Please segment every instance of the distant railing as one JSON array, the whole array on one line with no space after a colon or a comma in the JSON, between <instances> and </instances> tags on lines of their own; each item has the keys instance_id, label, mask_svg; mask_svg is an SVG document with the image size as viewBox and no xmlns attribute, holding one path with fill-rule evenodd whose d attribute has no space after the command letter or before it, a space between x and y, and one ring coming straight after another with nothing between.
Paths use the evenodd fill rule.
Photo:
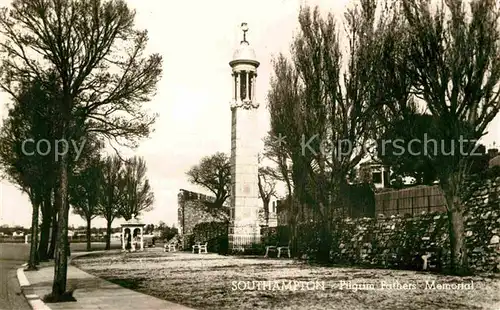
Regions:
<instances>
[{"instance_id":1,"label":"distant railing","mask_svg":"<svg viewBox=\"0 0 500 310\"><path fill-rule=\"evenodd\" d=\"M0 243L25 243L25 237L23 236L15 236L17 237L9 236L0 236Z\"/></svg>"}]
</instances>

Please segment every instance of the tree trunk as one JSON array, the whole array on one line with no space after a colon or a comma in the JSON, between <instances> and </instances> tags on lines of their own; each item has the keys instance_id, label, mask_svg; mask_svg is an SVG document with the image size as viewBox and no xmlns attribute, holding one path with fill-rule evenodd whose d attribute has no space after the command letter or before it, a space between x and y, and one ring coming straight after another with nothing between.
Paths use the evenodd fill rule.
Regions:
<instances>
[{"instance_id":1,"label":"tree trunk","mask_svg":"<svg viewBox=\"0 0 500 310\"><path fill-rule=\"evenodd\" d=\"M48 261L48 249L50 236L50 232L52 217L52 208L51 204L50 193L44 199L42 206L42 220L40 237L40 241L38 249L39 257L40 261Z\"/></svg>"},{"instance_id":2,"label":"tree trunk","mask_svg":"<svg viewBox=\"0 0 500 310\"><path fill-rule=\"evenodd\" d=\"M264 214L266 227L269 227L269 209L270 199L268 198L264 199L263 200L264 210Z\"/></svg>"},{"instance_id":3,"label":"tree trunk","mask_svg":"<svg viewBox=\"0 0 500 310\"><path fill-rule=\"evenodd\" d=\"M455 197L453 204L455 205L449 207L448 216L451 255L450 260L451 265L450 267L453 274L460 275L465 275L469 273L467 254L465 239L465 230L464 221L463 210L461 206L456 204L460 204L460 200Z\"/></svg>"},{"instance_id":4,"label":"tree trunk","mask_svg":"<svg viewBox=\"0 0 500 310\"><path fill-rule=\"evenodd\" d=\"M439 184L446 200L447 206L448 221L450 245L450 268L452 273L456 275L464 275L469 272L466 247L465 238L464 211L465 207L460 196L461 182L460 173L464 173L460 171L460 172L442 177L440 179L445 181Z\"/></svg>"},{"instance_id":5,"label":"tree trunk","mask_svg":"<svg viewBox=\"0 0 500 310\"><path fill-rule=\"evenodd\" d=\"M91 251L91 219L89 216L87 219L87 226L86 233L87 243L86 247L87 251Z\"/></svg>"},{"instance_id":6,"label":"tree trunk","mask_svg":"<svg viewBox=\"0 0 500 310\"><path fill-rule=\"evenodd\" d=\"M39 207L38 200L34 197L30 200L32 200L32 217L31 232L30 253L28 265L28 270L36 270L37 268L36 266L38 262L37 255L38 255L37 251L38 239L38 231L39 211Z\"/></svg>"},{"instance_id":7,"label":"tree trunk","mask_svg":"<svg viewBox=\"0 0 500 310\"><path fill-rule=\"evenodd\" d=\"M60 161L60 177L59 192L60 208L58 214L58 224L54 266L54 277L52 289L52 298L55 300L59 300L66 290L67 279L68 247L68 225L69 205L67 204L68 184L68 153L62 155Z\"/></svg>"},{"instance_id":8,"label":"tree trunk","mask_svg":"<svg viewBox=\"0 0 500 310\"><path fill-rule=\"evenodd\" d=\"M328 218L329 217L325 217L321 220L320 225L321 225L320 230L320 239L317 260L322 263L326 263L330 262L331 237L330 222Z\"/></svg>"},{"instance_id":9,"label":"tree trunk","mask_svg":"<svg viewBox=\"0 0 500 310\"><path fill-rule=\"evenodd\" d=\"M54 259L54 256L57 238L57 226L58 220L57 213L54 209L53 211L52 218L50 245L47 255L48 259Z\"/></svg>"},{"instance_id":10,"label":"tree trunk","mask_svg":"<svg viewBox=\"0 0 500 310\"><path fill-rule=\"evenodd\" d=\"M58 220L58 216L59 212L61 199L60 200L59 189L59 182L57 179L56 185L53 190L54 200L53 199L52 217L51 242L48 255L49 259L54 259L55 250L57 241Z\"/></svg>"},{"instance_id":11,"label":"tree trunk","mask_svg":"<svg viewBox=\"0 0 500 310\"><path fill-rule=\"evenodd\" d=\"M110 250L111 233L111 229L112 219L111 219L107 221L106 234L106 243L105 250Z\"/></svg>"}]
</instances>

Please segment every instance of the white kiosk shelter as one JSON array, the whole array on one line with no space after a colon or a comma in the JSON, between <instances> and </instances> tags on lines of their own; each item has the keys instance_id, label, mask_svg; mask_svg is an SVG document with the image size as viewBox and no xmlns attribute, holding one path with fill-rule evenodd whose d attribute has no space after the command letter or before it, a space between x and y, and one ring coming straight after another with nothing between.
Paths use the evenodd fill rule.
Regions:
<instances>
[{"instance_id":1,"label":"white kiosk shelter","mask_svg":"<svg viewBox=\"0 0 500 310\"><path fill-rule=\"evenodd\" d=\"M144 236L143 238L144 228L145 224L140 222L138 219L135 218L130 220L125 223L121 224L122 232L122 251L131 251L133 252L137 250L144 251Z\"/></svg>"}]
</instances>

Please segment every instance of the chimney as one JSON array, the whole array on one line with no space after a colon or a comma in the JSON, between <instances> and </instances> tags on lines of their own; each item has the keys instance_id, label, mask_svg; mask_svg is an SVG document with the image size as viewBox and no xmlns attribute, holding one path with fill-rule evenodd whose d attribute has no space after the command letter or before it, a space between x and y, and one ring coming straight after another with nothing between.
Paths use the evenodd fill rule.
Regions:
<instances>
[{"instance_id":1,"label":"chimney","mask_svg":"<svg viewBox=\"0 0 500 310\"><path fill-rule=\"evenodd\" d=\"M499 150L496 148L490 148L492 149L488 149L488 154L490 159L491 159L499 155Z\"/></svg>"}]
</instances>

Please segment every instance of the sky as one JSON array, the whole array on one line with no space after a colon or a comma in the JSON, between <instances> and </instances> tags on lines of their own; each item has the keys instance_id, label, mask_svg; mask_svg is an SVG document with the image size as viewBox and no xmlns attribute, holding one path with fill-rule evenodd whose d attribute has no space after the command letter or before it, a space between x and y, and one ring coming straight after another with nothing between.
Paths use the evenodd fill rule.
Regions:
<instances>
[{"instance_id":1,"label":"sky","mask_svg":"<svg viewBox=\"0 0 500 310\"><path fill-rule=\"evenodd\" d=\"M230 153L231 114L230 110L231 90L231 69L228 63L242 36L239 25L247 21L249 28L247 39L254 48L261 64L258 70L256 97L259 103L259 127L255 129L255 136L261 140L269 129L269 119L265 100L269 86L269 79L272 73L271 59L281 52L286 53L298 25L298 13L303 0L211 0L128 0L129 7L136 9L136 24L138 28L147 29L149 36L148 51L158 53L163 57L163 76L158 85L158 91L152 102L147 104L148 109L160 115L154 127L155 132L136 149L123 151L124 156L142 155L147 162L148 174L155 196L154 209L141 217L145 223L157 224L160 220L170 225L177 224L177 195L180 189L204 192L201 188L189 183L185 173L203 157L219 151ZM0 224L30 226L31 206L26 196L13 185L1 180L0 187ZM348 0L309 0L308 4L319 5L322 10L339 14L345 10ZM484 141L489 145L494 141L494 132L499 138L500 118L496 118L490 127L490 133ZM9 96L0 92L0 119L6 116L5 103L9 101ZM86 223L76 215L70 215L69 225L80 226ZM96 227L105 227L105 220L97 218L93 222ZM0 0L0 6L9 5L10 1ZM120 225L121 221L116 219L112 226Z\"/></svg>"}]
</instances>

